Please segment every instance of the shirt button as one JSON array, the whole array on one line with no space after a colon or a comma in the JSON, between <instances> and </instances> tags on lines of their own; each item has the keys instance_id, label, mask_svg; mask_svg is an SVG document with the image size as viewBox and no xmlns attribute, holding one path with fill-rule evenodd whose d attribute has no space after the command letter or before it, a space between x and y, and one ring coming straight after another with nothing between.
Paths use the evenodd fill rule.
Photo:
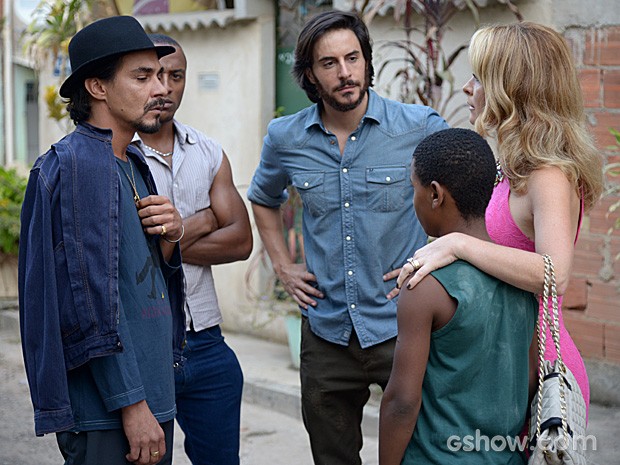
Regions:
<instances>
[{"instance_id":1,"label":"shirt button","mask_svg":"<svg viewBox=\"0 0 620 465\"><path fill-rule=\"evenodd\" d=\"M346 236L346 238L344 238L348 241L349 241L351 240L351 236Z\"/></svg>"},{"instance_id":2,"label":"shirt button","mask_svg":"<svg viewBox=\"0 0 620 465\"><path fill-rule=\"evenodd\" d=\"M343 168L342 171L343 173L347 173L348 171L348 169L347 168Z\"/></svg>"},{"instance_id":3,"label":"shirt button","mask_svg":"<svg viewBox=\"0 0 620 465\"><path fill-rule=\"evenodd\" d=\"M392 181L391 180L391 176L390 178L389 176L384 179L388 182Z\"/></svg>"},{"instance_id":4,"label":"shirt button","mask_svg":"<svg viewBox=\"0 0 620 465\"><path fill-rule=\"evenodd\" d=\"M304 184L304 187L308 187L309 185L308 181L307 183L306 181Z\"/></svg>"},{"instance_id":5,"label":"shirt button","mask_svg":"<svg viewBox=\"0 0 620 465\"><path fill-rule=\"evenodd\" d=\"M351 309L355 309L356 307L356 305L355 304L351 304L350 307Z\"/></svg>"},{"instance_id":6,"label":"shirt button","mask_svg":"<svg viewBox=\"0 0 620 465\"><path fill-rule=\"evenodd\" d=\"M353 275L353 271L351 270L349 270L348 273L349 276Z\"/></svg>"},{"instance_id":7,"label":"shirt button","mask_svg":"<svg viewBox=\"0 0 620 465\"><path fill-rule=\"evenodd\" d=\"M349 202L345 202L344 206L346 207L344 208L349 208L350 205Z\"/></svg>"},{"instance_id":8,"label":"shirt button","mask_svg":"<svg viewBox=\"0 0 620 465\"><path fill-rule=\"evenodd\" d=\"M356 138L355 136L351 136L350 140L351 139L353 142L354 140L355 142Z\"/></svg>"},{"instance_id":9,"label":"shirt button","mask_svg":"<svg viewBox=\"0 0 620 465\"><path fill-rule=\"evenodd\" d=\"M334 140L330 140L330 144L333 145L335 145L335 141Z\"/></svg>"}]
</instances>

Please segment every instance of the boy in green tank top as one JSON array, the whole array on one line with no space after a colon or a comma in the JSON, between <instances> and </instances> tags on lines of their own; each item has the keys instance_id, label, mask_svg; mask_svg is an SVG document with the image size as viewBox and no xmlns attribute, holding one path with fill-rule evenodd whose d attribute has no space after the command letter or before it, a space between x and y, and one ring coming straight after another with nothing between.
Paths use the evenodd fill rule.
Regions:
<instances>
[{"instance_id":1,"label":"boy in green tank top","mask_svg":"<svg viewBox=\"0 0 620 465\"><path fill-rule=\"evenodd\" d=\"M402 289L398 304L398 334L391 376L381 403L379 440L379 465L414 464L524 464L525 439L519 436L525 423L528 404L529 363L535 363L536 353L529 350L533 338L538 306L534 295L491 277L464 261L457 261L428 275L411 290ZM434 133L418 145L413 157L411 179L414 189L414 204L419 221L429 236L437 237L456 231L489 241L485 223L485 211L492 193L496 170L493 152L483 138L473 131L455 128Z\"/></svg>"}]
</instances>

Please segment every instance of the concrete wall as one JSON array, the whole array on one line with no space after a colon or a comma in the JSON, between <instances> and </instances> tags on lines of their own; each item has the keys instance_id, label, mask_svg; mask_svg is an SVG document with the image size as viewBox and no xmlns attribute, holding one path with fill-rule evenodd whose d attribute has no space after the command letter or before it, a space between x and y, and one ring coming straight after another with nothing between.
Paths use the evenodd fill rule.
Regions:
<instances>
[{"instance_id":1,"label":"concrete wall","mask_svg":"<svg viewBox=\"0 0 620 465\"><path fill-rule=\"evenodd\" d=\"M586 219L577 247L571 292L566 306L573 309L564 312L567 325L584 356L620 364L620 264L615 258L620 252L620 231L616 230L609 236L608 231L618 213L609 216L608 207L617 200L618 196L603 198ZM564 34L571 42L578 67L582 84L588 122L603 157L609 162L618 161L618 152L608 148L616 142L609 132L610 128L620 129L620 20L613 26L598 25L590 26L568 26ZM608 178L618 184L618 178Z\"/></svg>"}]
</instances>

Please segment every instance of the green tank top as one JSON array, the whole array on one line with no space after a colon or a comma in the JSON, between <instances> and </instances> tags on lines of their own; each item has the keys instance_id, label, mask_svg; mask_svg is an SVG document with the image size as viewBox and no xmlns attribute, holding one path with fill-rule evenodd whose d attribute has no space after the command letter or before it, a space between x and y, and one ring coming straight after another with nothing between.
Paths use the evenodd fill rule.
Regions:
<instances>
[{"instance_id":1,"label":"green tank top","mask_svg":"<svg viewBox=\"0 0 620 465\"><path fill-rule=\"evenodd\" d=\"M528 405L528 351L534 333L538 304L533 294L518 289L492 277L462 260L431 273L457 302L457 309L452 319L442 328L432 333L428 363L423 383L422 404L413 436L404 456L402 464L498 464L525 464L525 459L517 442L525 424Z\"/></svg>"}]
</instances>

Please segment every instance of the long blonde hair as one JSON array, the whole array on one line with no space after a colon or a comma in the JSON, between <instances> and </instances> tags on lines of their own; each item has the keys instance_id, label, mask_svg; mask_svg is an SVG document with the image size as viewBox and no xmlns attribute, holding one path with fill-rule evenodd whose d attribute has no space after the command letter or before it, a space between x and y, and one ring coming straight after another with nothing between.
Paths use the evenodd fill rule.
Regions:
<instances>
[{"instance_id":1,"label":"long blonde hair","mask_svg":"<svg viewBox=\"0 0 620 465\"><path fill-rule=\"evenodd\" d=\"M545 166L558 166L582 194L586 211L598 201L603 188L602 160L586 128L581 90L570 50L560 34L545 26L529 22L512 24L484 27L475 32L470 42L469 57L473 71L484 89L485 106L475 123L476 130L483 136L492 135L497 137L499 159L513 189L518 192L526 191L528 177L535 170Z\"/></svg>"}]
</instances>

